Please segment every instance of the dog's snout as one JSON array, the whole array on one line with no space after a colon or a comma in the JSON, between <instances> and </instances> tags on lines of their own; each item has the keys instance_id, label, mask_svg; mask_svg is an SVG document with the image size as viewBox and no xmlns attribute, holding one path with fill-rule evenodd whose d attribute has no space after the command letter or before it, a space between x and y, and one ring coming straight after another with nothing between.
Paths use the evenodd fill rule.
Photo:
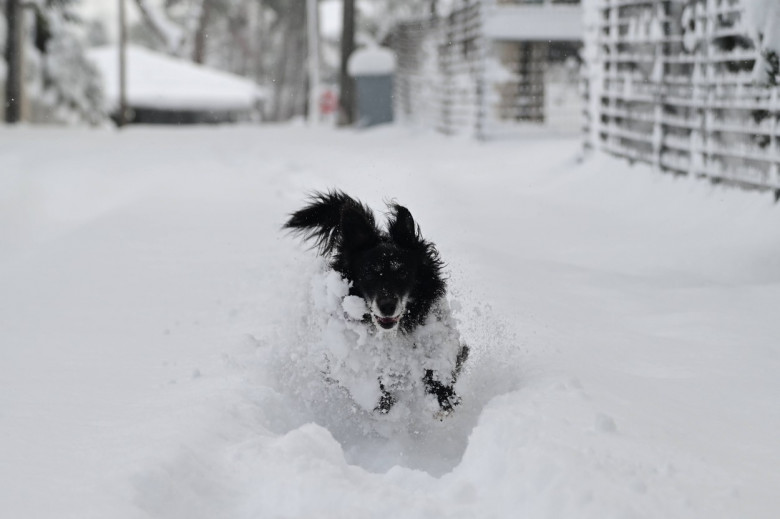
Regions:
<instances>
[{"instance_id":1,"label":"dog's snout","mask_svg":"<svg viewBox=\"0 0 780 519\"><path fill-rule=\"evenodd\" d=\"M396 298L389 296L380 296L376 302L377 307L381 313L385 316L394 316L396 312L397 306L397 302Z\"/></svg>"}]
</instances>

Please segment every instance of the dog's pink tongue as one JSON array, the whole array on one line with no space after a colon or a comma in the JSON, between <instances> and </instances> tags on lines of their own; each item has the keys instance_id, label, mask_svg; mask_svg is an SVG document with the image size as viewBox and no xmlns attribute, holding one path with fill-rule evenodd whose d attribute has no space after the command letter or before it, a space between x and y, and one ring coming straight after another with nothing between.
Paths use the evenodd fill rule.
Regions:
<instances>
[{"instance_id":1,"label":"dog's pink tongue","mask_svg":"<svg viewBox=\"0 0 780 519\"><path fill-rule=\"evenodd\" d=\"M384 328L390 328L395 325L398 321L398 318L390 317L381 317L377 316L376 318L378 323Z\"/></svg>"}]
</instances>

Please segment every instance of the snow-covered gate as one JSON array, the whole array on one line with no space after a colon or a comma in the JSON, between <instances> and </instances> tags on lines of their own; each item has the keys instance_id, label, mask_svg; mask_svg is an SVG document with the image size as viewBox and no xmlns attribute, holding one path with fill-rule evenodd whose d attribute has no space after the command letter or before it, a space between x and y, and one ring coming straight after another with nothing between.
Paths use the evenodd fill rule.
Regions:
<instances>
[{"instance_id":1,"label":"snow-covered gate","mask_svg":"<svg viewBox=\"0 0 780 519\"><path fill-rule=\"evenodd\" d=\"M780 191L780 107L777 84L778 56L773 40L780 40L780 27L772 28L779 22L780 2L759 0L598 0L586 5L586 49L590 145L618 156L649 163L662 170L707 177L713 180Z\"/></svg>"}]
</instances>

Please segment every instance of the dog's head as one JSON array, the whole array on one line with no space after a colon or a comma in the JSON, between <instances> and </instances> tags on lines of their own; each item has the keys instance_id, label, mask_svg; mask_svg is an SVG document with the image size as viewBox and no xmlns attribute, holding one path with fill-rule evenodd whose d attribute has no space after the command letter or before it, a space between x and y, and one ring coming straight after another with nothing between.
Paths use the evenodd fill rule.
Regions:
<instances>
[{"instance_id":1,"label":"dog's head","mask_svg":"<svg viewBox=\"0 0 780 519\"><path fill-rule=\"evenodd\" d=\"M419 230L410 212L404 207L391 204L387 233L380 231L363 207L348 205L343 208L341 217L340 240L337 255L344 272L352 284L352 292L365 300L372 321L379 329L394 330L401 326L410 304L414 299L416 289L425 271L429 245L420 238Z\"/></svg>"}]
</instances>

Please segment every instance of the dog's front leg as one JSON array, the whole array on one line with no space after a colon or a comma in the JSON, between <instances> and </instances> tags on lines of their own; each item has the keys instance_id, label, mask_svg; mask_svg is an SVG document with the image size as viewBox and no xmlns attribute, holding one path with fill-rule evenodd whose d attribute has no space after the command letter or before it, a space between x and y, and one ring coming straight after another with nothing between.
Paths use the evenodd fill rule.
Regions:
<instances>
[{"instance_id":1,"label":"dog's front leg","mask_svg":"<svg viewBox=\"0 0 780 519\"><path fill-rule=\"evenodd\" d=\"M440 409L443 416L449 415L453 410L453 408L461 403L461 399L454 391L453 387L445 385L440 381L435 379L433 370L427 370L423 379L425 388L428 393L433 395L437 398Z\"/></svg>"},{"instance_id":2,"label":"dog's front leg","mask_svg":"<svg viewBox=\"0 0 780 519\"><path fill-rule=\"evenodd\" d=\"M452 385L447 386L435 378L433 370L426 370L423 380L425 388L428 393L436 396L440 407L440 418L446 417L452 412L454 407L460 404L462 400L454 391L453 387L469 355L469 346L462 345L456 358L455 368L452 378Z\"/></svg>"},{"instance_id":3,"label":"dog's front leg","mask_svg":"<svg viewBox=\"0 0 780 519\"><path fill-rule=\"evenodd\" d=\"M379 412L381 414L387 414L395 404L396 400L385 388L383 384L380 381L379 386L380 384L381 396L378 404L373 411Z\"/></svg>"}]
</instances>

